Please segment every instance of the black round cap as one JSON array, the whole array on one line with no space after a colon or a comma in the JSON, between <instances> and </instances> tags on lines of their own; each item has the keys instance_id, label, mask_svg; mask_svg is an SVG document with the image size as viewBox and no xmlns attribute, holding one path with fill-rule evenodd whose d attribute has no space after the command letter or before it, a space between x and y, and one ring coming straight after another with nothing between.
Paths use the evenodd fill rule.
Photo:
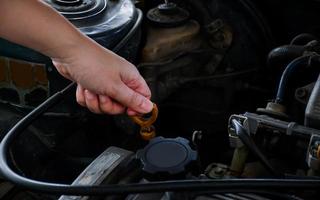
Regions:
<instances>
[{"instance_id":1,"label":"black round cap","mask_svg":"<svg viewBox=\"0 0 320 200\"><path fill-rule=\"evenodd\" d=\"M149 21L158 26L163 27L175 27L184 24L188 20L190 15L188 11L177 6L173 3L170 3L166 4L160 4L159 6L148 11L147 16L149 20Z\"/></svg>"},{"instance_id":2,"label":"black round cap","mask_svg":"<svg viewBox=\"0 0 320 200\"><path fill-rule=\"evenodd\" d=\"M169 138L157 137L149 141L151 142L143 149L137 152L137 157L141 162L143 166L143 171L150 174L161 173L168 173L172 175L181 173L185 171L185 167L197 159L197 155L196 151L192 150L187 139L181 137L175 138Z\"/></svg>"}]
</instances>

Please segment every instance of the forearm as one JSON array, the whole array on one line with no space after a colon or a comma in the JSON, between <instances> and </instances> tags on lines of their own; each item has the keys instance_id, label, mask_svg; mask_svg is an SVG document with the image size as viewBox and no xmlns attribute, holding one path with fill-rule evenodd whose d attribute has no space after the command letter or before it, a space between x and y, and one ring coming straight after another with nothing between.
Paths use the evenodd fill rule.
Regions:
<instances>
[{"instance_id":1,"label":"forearm","mask_svg":"<svg viewBox=\"0 0 320 200\"><path fill-rule=\"evenodd\" d=\"M152 96L146 83L137 70L131 63L99 45L81 33L69 22L50 7L36 0L0 0L0 37L36 50L50 57L58 71L64 76L78 83L77 100L81 105L86 106L92 111L98 113L107 113L116 114L124 112L126 107L128 107L128 114L133 115L137 112L142 113L150 112L153 106L152 102L148 99Z\"/></svg>"},{"instance_id":2,"label":"forearm","mask_svg":"<svg viewBox=\"0 0 320 200\"><path fill-rule=\"evenodd\" d=\"M74 49L78 45L90 40L84 36L69 22L63 17L51 8L40 1L36 0L0 0L0 37L4 38L8 40L36 50L52 58L62 59L72 53L68 51Z\"/></svg>"}]
</instances>

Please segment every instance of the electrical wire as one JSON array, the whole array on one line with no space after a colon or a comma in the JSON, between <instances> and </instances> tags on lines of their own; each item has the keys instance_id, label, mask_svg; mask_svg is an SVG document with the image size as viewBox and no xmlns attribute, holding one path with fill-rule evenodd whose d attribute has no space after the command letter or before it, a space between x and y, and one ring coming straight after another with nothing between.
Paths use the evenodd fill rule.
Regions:
<instances>
[{"instance_id":1,"label":"electrical wire","mask_svg":"<svg viewBox=\"0 0 320 200\"><path fill-rule=\"evenodd\" d=\"M257 199L262 199L260 200L267 198L277 199L281 200L279 199L285 200L283 199L290 200L302 200L301 198L294 195L289 194L285 194L278 192L273 191L255 190L246 190L238 191L238 193L235 189L232 193L240 196L239 199L254 199L254 197L245 198L247 197L251 194L258 195L264 195L262 196L256 196ZM215 196L211 194L213 193L209 191L207 192L200 192L195 194L194 196L198 197L199 196L206 196L209 198L215 197ZM229 191L225 191L221 190L214 193L215 194L225 194L227 199L228 197Z\"/></svg>"}]
</instances>

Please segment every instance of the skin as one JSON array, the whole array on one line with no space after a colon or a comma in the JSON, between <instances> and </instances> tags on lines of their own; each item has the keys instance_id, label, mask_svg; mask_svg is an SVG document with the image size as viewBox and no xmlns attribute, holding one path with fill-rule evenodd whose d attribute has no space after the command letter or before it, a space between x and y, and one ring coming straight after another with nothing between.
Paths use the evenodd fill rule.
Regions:
<instances>
[{"instance_id":1,"label":"skin","mask_svg":"<svg viewBox=\"0 0 320 200\"><path fill-rule=\"evenodd\" d=\"M50 57L53 63L61 75L68 79L77 82L76 99L79 104L86 107L92 112L97 113L119 114L127 111L127 115L135 115L139 113L147 113L151 111L153 106L152 102L150 101L151 93L145 81L134 66L123 58L104 48L80 32L68 21L53 9L40 1L34 0L0 0L0 37L36 50Z\"/></svg>"}]
</instances>

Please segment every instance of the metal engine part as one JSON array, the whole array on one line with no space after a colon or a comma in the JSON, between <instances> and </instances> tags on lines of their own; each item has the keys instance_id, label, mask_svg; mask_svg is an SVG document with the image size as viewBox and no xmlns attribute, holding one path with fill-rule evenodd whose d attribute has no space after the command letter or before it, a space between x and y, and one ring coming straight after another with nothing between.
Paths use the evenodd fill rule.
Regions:
<instances>
[{"instance_id":1,"label":"metal engine part","mask_svg":"<svg viewBox=\"0 0 320 200\"><path fill-rule=\"evenodd\" d=\"M124 175L119 173L124 166L120 166L132 159L133 152L128 151L120 148L114 147L109 147L92 162L74 181L71 185L98 185L110 182L113 178L114 180L117 176ZM58 199L61 200L86 200L90 197L76 196L63 196Z\"/></svg>"}]
</instances>

